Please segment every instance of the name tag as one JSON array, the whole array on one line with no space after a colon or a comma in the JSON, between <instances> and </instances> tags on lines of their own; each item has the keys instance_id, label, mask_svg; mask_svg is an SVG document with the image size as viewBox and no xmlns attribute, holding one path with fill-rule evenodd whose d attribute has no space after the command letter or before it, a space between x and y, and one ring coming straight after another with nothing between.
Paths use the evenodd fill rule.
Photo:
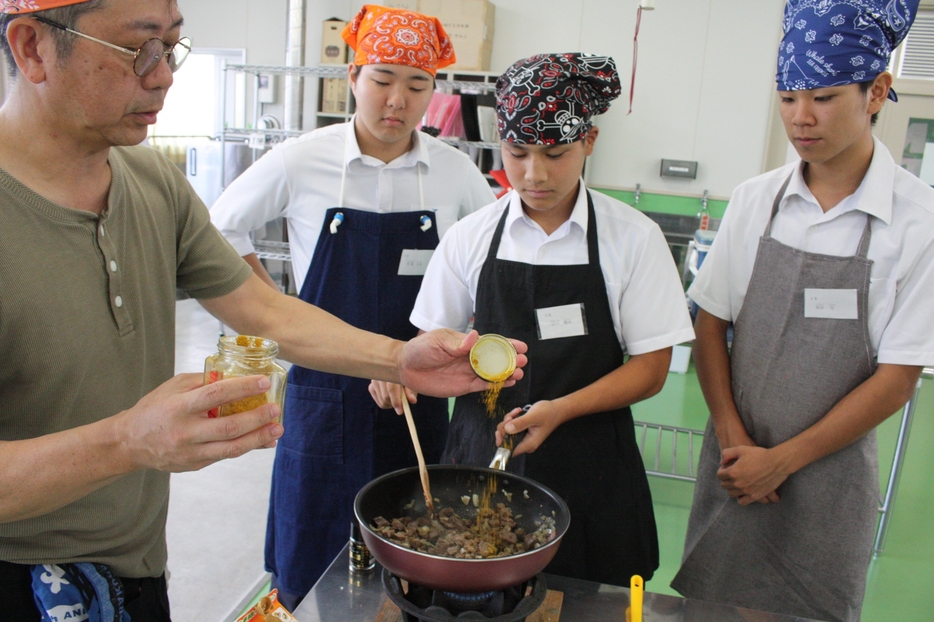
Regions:
<instances>
[{"instance_id":1,"label":"name tag","mask_svg":"<svg viewBox=\"0 0 934 622\"><path fill-rule=\"evenodd\" d=\"M805 308L804 313L806 318L851 319L858 319L857 289L805 289Z\"/></svg>"},{"instance_id":2,"label":"name tag","mask_svg":"<svg viewBox=\"0 0 934 622\"><path fill-rule=\"evenodd\" d=\"M587 329L583 303L572 304L535 310L537 322L539 339L544 340L557 338L579 336L587 334Z\"/></svg>"},{"instance_id":3,"label":"name tag","mask_svg":"<svg viewBox=\"0 0 934 622\"><path fill-rule=\"evenodd\" d=\"M398 271L398 275L407 276L423 276L434 251L430 250L403 249Z\"/></svg>"}]
</instances>

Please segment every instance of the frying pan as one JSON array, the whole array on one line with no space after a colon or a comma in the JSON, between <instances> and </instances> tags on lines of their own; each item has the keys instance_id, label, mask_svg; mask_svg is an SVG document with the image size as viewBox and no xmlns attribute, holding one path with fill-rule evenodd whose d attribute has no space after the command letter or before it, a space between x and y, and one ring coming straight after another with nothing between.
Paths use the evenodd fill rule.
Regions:
<instances>
[{"instance_id":1,"label":"frying pan","mask_svg":"<svg viewBox=\"0 0 934 622\"><path fill-rule=\"evenodd\" d=\"M459 559L436 556L406 548L378 536L372 529L375 517L380 516L390 520L416 512L418 516L426 512L418 468L407 468L384 475L374 480L361 489L355 498L354 509L365 543L377 561L395 575L410 582L432 589L463 593L473 593L500 590L522 583L543 570L554 556L570 522L569 511L564 501L548 488L526 477L488 468L447 465L432 465L428 467L432 493L438 508L449 506L459 513L462 507L467 512L461 496L483 493L492 478L496 480L496 490L512 492L511 501L498 491L491 503L502 503L511 508L518 526L530 533L537 529L535 522L541 516L553 516L555 520L555 537L545 545L522 554L488 559ZM469 511L475 510L471 504Z\"/></svg>"}]
</instances>

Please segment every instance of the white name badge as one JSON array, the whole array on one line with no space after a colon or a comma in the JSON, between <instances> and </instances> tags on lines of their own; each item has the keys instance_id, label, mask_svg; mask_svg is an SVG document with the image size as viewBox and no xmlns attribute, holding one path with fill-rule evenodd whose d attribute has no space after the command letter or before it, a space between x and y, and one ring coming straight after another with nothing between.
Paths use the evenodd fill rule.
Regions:
<instances>
[{"instance_id":1,"label":"white name badge","mask_svg":"<svg viewBox=\"0 0 934 622\"><path fill-rule=\"evenodd\" d=\"M557 338L579 336L587 334L587 329L583 303L573 304L539 309L535 310L537 322L539 339L544 340Z\"/></svg>"},{"instance_id":2,"label":"white name badge","mask_svg":"<svg viewBox=\"0 0 934 622\"><path fill-rule=\"evenodd\" d=\"M398 275L407 276L423 276L434 251L430 250L403 249L398 271Z\"/></svg>"},{"instance_id":3,"label":"white name badge","mask_svg":"<svg viewBox=\"0 0 934 622\"><path fill-rule=\"evenodd\" d=\"M804 313L806 318L851 319L858 319L857 289L805 289L805 309Z\"/></svg>"}]
</instances>

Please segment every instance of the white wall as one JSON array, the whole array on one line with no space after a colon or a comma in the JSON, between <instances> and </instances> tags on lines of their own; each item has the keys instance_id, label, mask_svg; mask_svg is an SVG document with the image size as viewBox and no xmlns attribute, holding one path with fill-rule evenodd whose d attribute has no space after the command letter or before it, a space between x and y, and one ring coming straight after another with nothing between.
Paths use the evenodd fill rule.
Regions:
<instances>
[{"instance_id":1,"label":"white wall","mask_svg":"<svg viewBox=\"0 0 934 622\"><path fill-rule=\"evenodd\" d=\"M503 70L515 60L535 53L577 51L612 55L616 61L623 84L623 93L607 114L595 120L601 129L588 180L594 186L631 188L640 182L644 191L697 194L708 188L713 196L727 196L738 183L763 171L771 101L775 96L774 72L784 0L657 0L655 10L642 12L633 112L627 117L637 0L494 0L497 7L492 69ZM699 161L697 180L661 178L659 172L661 158Z\"/></svg>"},{"instance_id":2,"label":"white wall","mask_svg":"<svg viewBox=\"0 0 934 622\"><path fill-rule=\"evenodd\" d=\"M700 195L707 188L713 197L727 197L738 183L765 170L770 131L770 108L775 92L774 76L783 0L656 0L656 10L643 12L639 40L639 51L633 112L627 115L637 0L492 0L497 9L491 71L502 71L519 58L542 52L580 51L611 55L616 60L623 84L623 94L606 115L597 119L601 132L588 177L594 186L630 188L641 182L643 190ZM178 0L186 21L184 31L198 47L246 47L248 64L283 64L288 0ZM359 0L307 0L306 65L319 61L321 21L332 16L347 20L364 4ZM697 180L660 178L660 158L699 161ZM306 84L305 113L308 119L316 102L315 84Z\"/></svg>"},{"instance_id":3,"label":"white wall","mask_svg":"<svg viewBox=\"0 0 934 622\"><path fill-rule=\"evenodd\" d=\"M246 62L252 64L283 64L285 59L287 11L287 0L179 0L178 4L185 20L183 34L192 38L194 47L209 48L238 48L247 50ZM310 4L316 4L315 0L311 0Z\"/></svg>"}]
</instances>

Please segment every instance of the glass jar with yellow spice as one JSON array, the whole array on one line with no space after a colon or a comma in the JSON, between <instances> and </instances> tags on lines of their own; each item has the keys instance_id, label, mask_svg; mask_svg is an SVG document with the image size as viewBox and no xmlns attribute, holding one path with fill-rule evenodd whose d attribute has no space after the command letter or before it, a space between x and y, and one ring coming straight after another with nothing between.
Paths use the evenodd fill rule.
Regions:
<instances>
[{"instance_id":1,"label":"glass jar with yellow spice","mask_svg":"<svg viewBox=\"0 0 934 622\"><path fill-rule=\"evenodd\" d=\"M210 417L221 417L247 411L271 402L276 402L280 408L280 413L284 412L284 399L288 372L275 361L279 351L279 345L274 341L254 336L240 335L236 336L221 336L218 342L218 352L206 358L205 362L204 381L206 385L225 378L239 377L255 375L264 375L270 378L270 388L264 393L223 405L208 412ZM280 414L280 424L283 418Z\"/></svg>"}]
</instances>

